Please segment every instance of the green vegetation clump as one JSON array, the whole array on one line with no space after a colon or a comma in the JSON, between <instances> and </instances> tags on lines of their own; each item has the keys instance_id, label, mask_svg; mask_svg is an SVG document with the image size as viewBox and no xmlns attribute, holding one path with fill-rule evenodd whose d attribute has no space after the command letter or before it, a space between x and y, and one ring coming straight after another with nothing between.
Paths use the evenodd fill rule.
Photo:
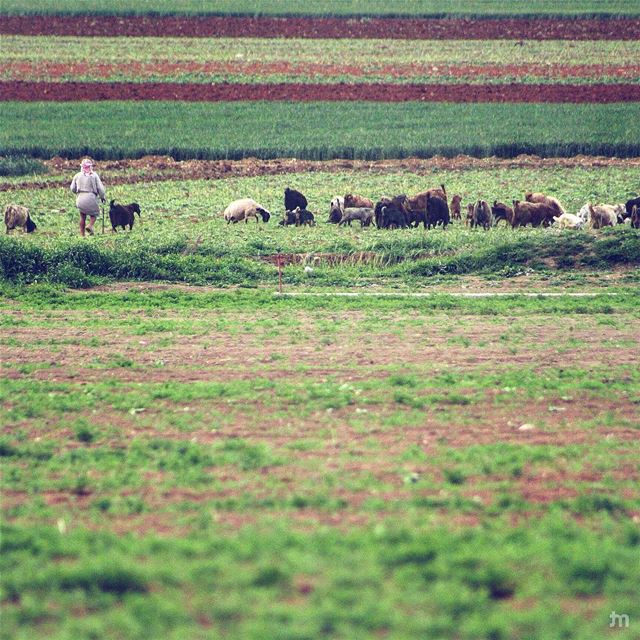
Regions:
<instances>
[{"instance_id":1,"label":"green vegetation clump","mask_svg":"<svg viewBox=\"0 0 640 640\"><path fill-rule=\"evenodd\" d=\"M17 155L13 156L0 156L0 176L23 176L47 173L47 169L42 162L34 158L22 155Z\"/></svg>"}]
</instances>

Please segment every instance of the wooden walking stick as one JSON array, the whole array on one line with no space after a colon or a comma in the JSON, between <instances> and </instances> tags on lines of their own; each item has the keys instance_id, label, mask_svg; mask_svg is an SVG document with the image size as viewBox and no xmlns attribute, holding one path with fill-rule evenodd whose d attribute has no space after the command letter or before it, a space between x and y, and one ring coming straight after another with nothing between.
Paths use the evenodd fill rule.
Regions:
<instances>
[{"instance_id":1,"label":"wooden walking stick","mask_svg":"<svg viewBox=\"0 0 640 640\"><path fill-rule=\"evenodd\" d=\"M104 202L102 205L101 203L102 221L102 234L106 233L105 232L105 221Z\"/></svg>"}]
</instances>

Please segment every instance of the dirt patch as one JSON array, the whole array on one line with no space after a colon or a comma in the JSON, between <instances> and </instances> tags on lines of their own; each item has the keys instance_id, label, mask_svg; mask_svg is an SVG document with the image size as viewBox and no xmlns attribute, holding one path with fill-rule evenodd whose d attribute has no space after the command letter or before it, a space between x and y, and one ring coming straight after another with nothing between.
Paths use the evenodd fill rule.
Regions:
<instances>
[{"instance_id":1,"label":"dirt patch","mask_svg":"<svg viewBox=\"0 0 640 640\"><path fill-rule=\"evenodd\" d=\"M201 102L270 101L309 102L313 101L404 102L409 101L471 103L611 103L640 101L640 84L484 84L405 84L383 83L351 84L314 84L310 83L238 84L225 83L213 84L180 83L72 82L49 82L5 81L0 83L0 91L4 100L29 102L38 101L147 101L151 100Z\"/></svg>"},{"instance_id":2,"label":"dirt patch","mask_svg":"<svg viewBox=\"0 0 640 640\"><path fill-rule=\"evenodd\" d=\"M342 39L418 39L422 40L463 39L554 40L635 40L640 29L640 18L601 19L577 18L573 19L533 18L465 19L363 18L261 17L148 17L112 16L1 16L0 21L0 34L85 36L230 37Z\"/></svg>"},{"instance_id":3,"label":"dirt patch","mask_svg":"<svg viewBox=\"0 0 640 640\"><path fill-rule=\"evenodd\" d=\"M519 168L568 168L581 167L587 169L606 167L632 168L640 166L640 158L621 159L612 157L579 155L569 158L543 158L539 156L522 154L514 158L504 159L495 157L479 158L463 155L446 158L440 155L425 159L413 158L369 161L340 159L323 161L302 160L291 158L265 160L252 158L233 161L225 160L192 160L178 161L168 156L145 156L140 158L106 161L99 161L98 168L103 175L108 175L109 185L144 183L158 181L238 178L301 173L325 172L330 173L361 172L377 175L401 172L430 176L435 170L450 171L477 169L481 170ZM62 187L68 188L69 179L49 178L43 176L40 180L17 183L0 182L0 192L27 189ZM56 157L43 161L50 173L73 174L78 168L80 159Z\"/></svg>"},{"instance_id":4,"label":"dirt patch","mask_svg":"<svg viewBox=\"0 0 640 640\"><path fill-rule=\"evenodd\" d=\"M102 81L130 79L137 82L147 79L171 78L175 80L186 74L198 74L208 76L235 75L242 74L252 81L285 75L305 81L311 78L340 78L344 83L345 77L368 83L368 78L374 76L381 79L394 78L405 84L409 78L431 78L450 81L465 79L478 83L492 79L499 81L509 77L519 81L524 78L543 78L547 83L551 80L586 79L591 81L604 78L635 81L640 75L640 65L606 64L487 64L483 65L461 64L446 64L402 63L378 65L369 68L352 64L271 62L159 62L95 63L88 70L86 62L66 63L46 61L42 62L8 62L2 65L4 80L54 81L69 80L91 80Z\"/></svg>"}]
</instances>

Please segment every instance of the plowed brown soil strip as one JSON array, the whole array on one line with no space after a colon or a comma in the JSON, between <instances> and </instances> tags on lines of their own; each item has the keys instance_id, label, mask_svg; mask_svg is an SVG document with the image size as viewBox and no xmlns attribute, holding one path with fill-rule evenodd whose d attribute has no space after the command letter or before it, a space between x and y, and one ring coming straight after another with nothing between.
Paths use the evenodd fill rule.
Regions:
<instances>
[{"instance_id":1,"label":"plowed brown soil strip","mask_svg":"<svg viewBox=\"0 0 640 640\"><path fill-rule=\"evenodd\" d=\"M452 85L430 84L414 84L402 85L385 83L365 84L317 84L295 83L261 84L234 84L224 83L212 85L181 83L103 83L77 82L61 83L13 81L0 83L0 97L6 101L51 101L170 100L196 102L265 101L343 101L396 102L414 101L468 103L595 103L633 102L640 101L640 85L628 84L571 85L519 84L489 85L458 84Z\"/></svg>"},{"instance_id":2,"label":"plowed brown soil strip","mask_svg":"<svg viewBox=\"0 0 640 640\"><path fill-rule=\"evenodd\" d=\"M607 19L475 19L341 18L317 18L299 17L291 18L209 17L21 16L1 16L0 21L0 34L33 35L107 36L212 37L255 37L266 38L283 37L343 39L445 39L630 40L636 39L640 30L640 19L632 18Z\"/></svg>"}]
</instances>

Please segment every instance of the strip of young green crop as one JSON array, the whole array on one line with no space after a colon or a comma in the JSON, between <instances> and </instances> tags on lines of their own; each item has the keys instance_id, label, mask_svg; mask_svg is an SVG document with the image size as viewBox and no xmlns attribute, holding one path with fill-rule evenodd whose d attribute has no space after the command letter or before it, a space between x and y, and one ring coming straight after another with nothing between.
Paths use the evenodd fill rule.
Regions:
<instances>
[{"instance_id":1,"label":"strip of young green crop","mask_svg":"<svg viewBox=\"0 0 640 640\"><path fill-rule=\"evenodd\" d=\"M122 38L92 38L7 36L3 38L3 59L0 65L0 80L78 81L251 82L308 82L329 83L342 82L453 83L457 82L490 83L518 82L575 83L640 82L640 43L629 42L621 49L620 43L611 41L577 42L570 47L558 41L479 41L331 40L220 38L127 38L127 47L122 48Z\"/></svg>"},{"instance_id":2,"label":"strip of young green crop","mask_svg":"<svg viewBox=\"0 0 640 640\"><path fill-rule=\"evenodd\" d=\"M0 103L0 147L5 153L47 158L57 155L76 157L88 154L96 159L138 157L151 154L172 156L177 159L192 158L224 159L293 157L310 159L347 158L376 159L388 157L429 157L437 154L512 157L522 153L562 157L584 154L627 157L640 155L640 134L636 124L640 117L640 103L599 105L507 104L347 103L230 103L126 102L111 101L107 103ZM80 130L76 124L80 118L85 125Z\"/></svg>"},{"instance_id":3,"label":"strip of young green crop","mask_svg":"<svg viewBox=\"0 0 640 640\"><path fill-rule=\"evenodd\" d=\"M397 16L420 17L465 16L469 17L514 16L524 17L545 15L556 16L623 16L640 14L640 9L634 0L574 0L570 3L559 3L553 0L531 0L525 3L520 0L423 0L326 0L319 0L311 4L303 0L218 0L214 3L197 0L183 0L178 4L169 0L94 0L89 7L77 3L72 0L39 0L37 8L28 0L3 0L1 13L12 15L201 15L223 15L276 16L280 15L349 16Z\"/></svg>"}]
</instances>

